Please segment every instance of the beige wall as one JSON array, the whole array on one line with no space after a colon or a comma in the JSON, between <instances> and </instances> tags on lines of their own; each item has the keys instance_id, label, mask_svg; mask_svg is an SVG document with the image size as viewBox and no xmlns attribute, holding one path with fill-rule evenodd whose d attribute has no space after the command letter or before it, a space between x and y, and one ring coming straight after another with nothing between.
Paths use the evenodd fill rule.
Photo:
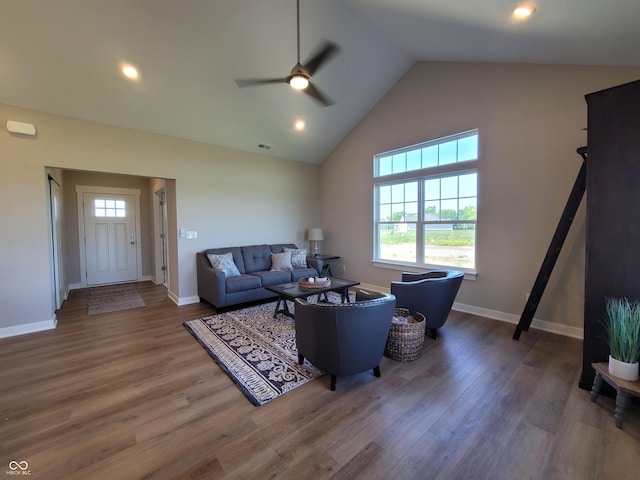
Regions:
<instances>
[{"instance_id":1,"label":"beige wall","mask_svg":"<svg viewBox=\"0 0 640 480\"><path fill-rule=\"evenodd\" d=\"M319 194L318 166L216 147L175 138L97 124L0 104L0 126L11 120L34 123L38 132L36 137L19 136L0 129L0 164L5 175L4 187L0 190L2 233L2 247L0 255L0 303L0 335L19 333L40 322L52 322L54 311L50 238L49 234L46 167L171 179L167 184L167 196L170 206L170 296L179 303L197 300L195 253L209 247L262 243L293 242L303 246L305 229L319 222L319 207L313 198ZM178 238L178 228L198 231L198 238L194 240Z\"/></svg>"},{"instance_id":2,"label":"beige wall","mask_svg":"<svg viewBox=\"0 0 640 480\"><path fill-rule=\"evenodd\" d=\"M399 280L401 272L372 266L373 197L372 160L374 154L476 128L480 131L480 154L477 250L477 280L464 282L457 299L462 308L507 320L518 319L525 304L525 293L530 291L581 165L575 149L586 144L587 111L584 94L640 78L640 68L602 68L529 65L420 62L416 64L369 113L321 165L321 177L324 185L332 185L331 194L323 198L324 251L343 256L346 268L345 276L388 288L391 280ZM535 318L561 326L559 330L569 334L579 334L583 317L584 259L584 207L582 205Z\"/></svg>"}]
</instances>

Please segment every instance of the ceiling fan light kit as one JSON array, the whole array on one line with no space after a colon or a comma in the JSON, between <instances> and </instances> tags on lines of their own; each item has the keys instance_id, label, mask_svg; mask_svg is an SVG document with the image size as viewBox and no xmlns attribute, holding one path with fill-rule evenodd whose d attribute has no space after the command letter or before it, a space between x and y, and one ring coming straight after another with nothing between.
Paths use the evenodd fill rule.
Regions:
<instances>
[{"instance_id":1,"label":"ceiling fan light kit","mask_svg":"<svg viewBox=\"0 0 640 480\"><path fill-rule=\"evenodd\" d=\"M295 74L290 77L288 84L294 89L303 90L308 87L309 83L309 78L302 74Z\"/></svg>"},{"instance_id":2,"label":"ceiling fan light kit","mask_svg":"<svg viewBox=\"0 0 640 480\"><path fill-rule=\"evenodd\" d=\"M316 100L325 106L333 105L333 102L320 91L315 85L311 83L311 78L318 69L332 56L337 53L339 49L337 45L328 41L304 64L300 64L300 25L299 0L297 0L297 62L288 76L279 78L253 79L236 79L236 84L240 87L285 83L289 84L292 88L302 91Z\"/></svg>"}]
</instances>

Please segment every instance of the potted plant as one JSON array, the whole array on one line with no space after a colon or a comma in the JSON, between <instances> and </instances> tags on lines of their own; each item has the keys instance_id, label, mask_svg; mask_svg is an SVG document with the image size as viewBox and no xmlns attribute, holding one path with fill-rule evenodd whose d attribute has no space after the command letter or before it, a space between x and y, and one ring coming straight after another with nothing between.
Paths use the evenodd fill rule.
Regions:
<instances>
[{"instance_id":1,"label":"potted plant","mask_svg":"<svg viewBox=\"0 0 640 480\"><path fill-rule=\"evenodd\" d=\"M640 302L630 302L625 298L606 298L606 305L608 336L608 341L610 349L609 362L609 373L619 378L630 381L638 380L639 369L638 362L640 355Z\"/></svg>"}]
</instances>

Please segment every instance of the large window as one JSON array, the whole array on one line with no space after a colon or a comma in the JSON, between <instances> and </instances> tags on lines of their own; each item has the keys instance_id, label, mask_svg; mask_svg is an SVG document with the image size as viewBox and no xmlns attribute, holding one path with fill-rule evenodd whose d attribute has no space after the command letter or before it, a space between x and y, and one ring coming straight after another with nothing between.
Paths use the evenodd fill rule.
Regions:
<instances>
[{"instance_id":1,"label":"large window","mask_svg":"<svg viewBox=\"0 0 640 480\"><path fill-rule=\"evenodd\" d=\"M475 271L475 254L477 211L477 188L478 130L472 131L377 155L374 159L374 192L375 202L374 261L404 265L456 267L468 271Z\"/></svg>"}]
</instances>

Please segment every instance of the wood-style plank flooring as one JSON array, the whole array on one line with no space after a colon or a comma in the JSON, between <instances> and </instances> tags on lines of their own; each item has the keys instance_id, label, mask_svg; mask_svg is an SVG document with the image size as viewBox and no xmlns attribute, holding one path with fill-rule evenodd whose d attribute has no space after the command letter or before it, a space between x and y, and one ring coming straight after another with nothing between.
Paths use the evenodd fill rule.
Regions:
<instances>
[{"instance_id":1,"label":"wood-style plank flooring","mask_svg":"<svg viewBox=\"0 0 640 480\"><path fill-rule=\"evenodd\" d=\"M614 427L614 399L602 395L592 404L587 391L577 388L581 366L581 341L535 331L525 332L519 342L511 339L515 326L454 311L436 341L427 337L421 359L406 363L383 359L381 379L367 373L339 379L336 392L330 392L326 375L263 406L254 407L181 324L185 321L214 313L213 307L205 303L178 307L168 299L164 288L145 281L136 287L148 306L144 308L93 316L86 315L87 290L74 291L59 312L57 329L0 340L0 476L11 462L27 461L33 479L262 479L273 478L308 479L617 479L640 479L640 406L630 406L622 430Z\"/></svg>"}]
</instances>

